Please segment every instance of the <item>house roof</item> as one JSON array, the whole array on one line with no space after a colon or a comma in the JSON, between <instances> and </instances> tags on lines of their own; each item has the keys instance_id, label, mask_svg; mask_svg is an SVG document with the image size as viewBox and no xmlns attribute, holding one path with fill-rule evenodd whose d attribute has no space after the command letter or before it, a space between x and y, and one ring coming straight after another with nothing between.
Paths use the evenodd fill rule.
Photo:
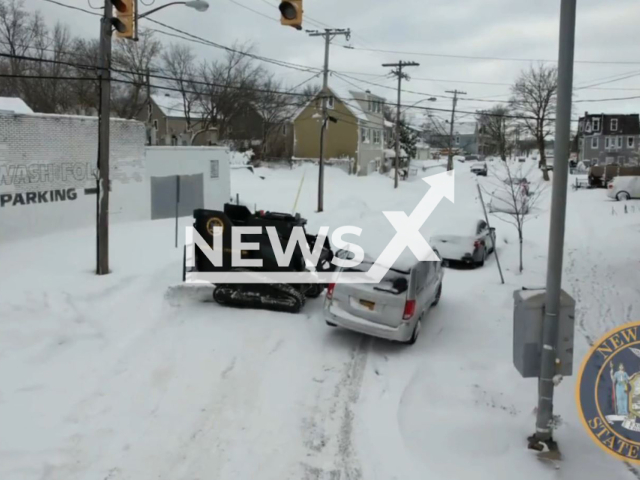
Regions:
<instances>
[{"instance_id":1,"label":"house roof","mask_svg":"<svg viewBox=\"0 0 640 480\"><path fill-rule=\"evenodd\" d=\"M331 93L344 104L345 107L358 121L374 123L380 123L381 115L375 115L364 110L358 102L368 100L369 96L384 102L385 98L370 92L360 92L339 87L329 86L328 88ZM320 93L304 105L297 111L293 118L294 120L298 118L303 111L317 98Z\"/></svg>"},{"instance_id":2,"label":"house roof","mask_svg":"<svg viewBox=\"0 0 640 480\"><path fill-rule=\"evenodd\" d=\"M597 133L601 133L604 135L620 135L624 134L631 135L636 135L640 134L640 115L636 114L602 114L586 114L586 116L579 119L579 126L584 127L586 118L587 122L590 126L593 118L600 118L602 122L599 132L594 132ZM616 130L611 130L611 119L618 119L618 126ZM593 133L591 128L584 129L584 133L588 135Z\"/></svg>"},{"instance_id":3,"label":"house roof","mask_svg":"<svg viewBox=\"0 0 640 480\"><path fill-rule=\"evenodd\" d=\"M471 135L475 134L476 130L476 122L461 122L454 125L454 130L457 135Z\"/></svg>"},{"instance_id":4,"label":"house roof","mask_svg":"<svg viewBox=\"0 0 640 480\"><path fill-rule=\"evenodd\" d=\"M176 118L186 118L183 97L173 96L166 94L164 95L152 95L151 97L153 101L165 116ZM196 117L204 116L204 111L200 108L194 105L193 104L189 116Z\"/></svg>"},{"instance_id":5,"label":"house roof","mask_svg":"<svg viewBox=\"0 0 640 480\"><path fill-rule=\"evenodd\" d=\"M0 97L0 111L6 111L23 114L30 114L34 113L32 109L20 98L16 97Z\"/></svg>"}]
</instances>

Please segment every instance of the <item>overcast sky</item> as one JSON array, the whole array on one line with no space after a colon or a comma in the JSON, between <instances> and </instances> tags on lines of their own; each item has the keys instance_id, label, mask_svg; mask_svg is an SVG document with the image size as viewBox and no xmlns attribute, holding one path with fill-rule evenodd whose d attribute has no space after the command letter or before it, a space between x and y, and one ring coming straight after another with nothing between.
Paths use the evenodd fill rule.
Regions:
<instances>
[{"instance_id":1,"label":"overcast sky","mask_svg":"<svg viewBox=\"0 0 640 480\"><path fill-rule=\"evenodd\" d=\"M350 28L353 33L350 43L341 37L335 40L331 50L330 68L339 72L355 72L382 76L348 75L389 87L395 87L396 79L383 76L389 71L380 64L400 60L420 62L420 67L409 69L413 79L402 88L440 96L455 88L468 92L467 98L497 100L508 99L510 86L474 84L462 82L481 82L511 84L522 69L528 68L529 61L478 60L395 53L368 52L359 48L366 48L418 53L507 58L555 60L558 54L559 0L304 0L306 29L318 28L317 22L336 28ZM640 112L640 99L586 103L575 101L640 96L640 0L578 0L576 61L633 62L626 64L575 63L574 85L578 87L628 74L638 74L628 79L578 91L574 97L574 116L588 112ZM235 41L252 42L260 55L298 64L321 68L323 61L323 38L310 38L306 33L279 24L278 0L209 0L210 8L204 14L178 5L153 15L157 20L221 44L230 45ZM98 17L66 9L41 0L26 0L25 5L30 10L39 9L53 25L57 20L70 24L77 35L98 37ZM266 65L291 86L300 83L313 74ZM394 102L394 90L349 80ZM200 58L216 58L223 54L219 49L192 44ZM462 99L458 109L469 111L489 107L494 104ZM440 97L437 102L420 104L450 110L452 101ZM411 104L426 97L403 92L402 104ZM87 0L59 0L64 3L89 8ZM344 81L332 75L329 84L348 89ZM170 0L155 0L152 6L139 5L141 12L165 3ZM165 45L175 40L157 35ZM242 8L238 3L260 12L262 16ZM94 7L103 0L91 0ZM139 0L148 4L154 0ZM348 43L354 50L344 48Z\"/></svg>"}]
</instances>

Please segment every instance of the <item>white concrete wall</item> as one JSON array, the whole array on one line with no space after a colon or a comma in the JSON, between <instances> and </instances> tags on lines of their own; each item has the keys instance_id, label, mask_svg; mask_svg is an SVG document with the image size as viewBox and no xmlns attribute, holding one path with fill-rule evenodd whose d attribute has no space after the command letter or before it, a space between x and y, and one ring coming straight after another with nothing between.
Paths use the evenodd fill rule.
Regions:
<instances>
[{"instance_id":1,"label":"white concrete wall","mask_svg":"<svg viewBox=\"0 0 640 480\"><path fill-rule=\"evenodd\" d=\"M230 171L229 162L230 154L228 149L224 147L181 147L146 147L147 177L153 177L184 175L203 174L204 180L204 208L213 209L221 210L230 199ZM217 162L217 178L212 170L212 162Z\"/></svg>"},{"instance_id":2,"label":"white concrete wall","mask_svg":"<svg viewBox=\"0 0 640 480\"><path fill-rule=\"evenodd\" d=\"M96 174L98 139L98 122L96 117L0 113L0 242L43 235L60 231L95 226L96 218ZM230 199L229 151L222 147L145 147L145 125L136 121L112 119L110 148L111 170L110 221L115 222L146 220L151 219L151 204L150 177L201 174L204 178L204 208L220 209ZM212 178L211 160L217 160L218 172L217 178Z\"/></svg>"},{"instance_id":3,"label":"white concrete wall","mask_svg":"<svg viewBox=\"0 0 640 480\"><path fill-rule=\"evenodd\" d=\"M0 241L43 235L52 232L95 225L96 207L96 194L86 189L95 189L98 140L98 120L94 117L34 114L5 114L0 114ZM150 218L149 188L144 165L144 148L145 128L141 122L113 119L111 123L111 177L112 183L110 216L112 222L137 220Z\"/></svg>"}]
</instances>

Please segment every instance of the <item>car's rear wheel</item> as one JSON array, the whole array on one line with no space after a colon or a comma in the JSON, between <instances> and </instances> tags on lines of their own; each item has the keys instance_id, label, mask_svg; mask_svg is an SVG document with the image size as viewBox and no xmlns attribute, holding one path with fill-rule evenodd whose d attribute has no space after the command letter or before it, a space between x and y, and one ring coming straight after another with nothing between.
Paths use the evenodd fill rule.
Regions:
<instances>
[{"instance_id":1,"label":"car's rear wheel","mask_svg":"<svg viewBox=\"0 0 640 480\"><path fill-rule=\"evenodd\" d=\"M436 306L439 302L441 297L442 289L442 282L438 287L435 298L432 304L432 306Z\"/></svg>"},{"instance_id":2,"label":"car's rear wheel","mask_svg":"<svg viewBox=\"0 0 640 480\"><path fill-rule=\"evenodd\" d=\"M486 251L486 249L483 249L482 256L480 261L476 262L476 267L480 267L484 266L487 254Z\"/></svg>"},{"instance_id":3,"label":"car's rear wheel","mask_svg":"<svg viewBox=\"0 0 640 480\"><path fill-rule=\"evenodd\" d=\"M622 191L624 192L620 192L616 195L616 199L619 201L627 201L631 198L629 193Z\"/></svg>"},{"instance_id":4,"label":"car's rear wheel","mask_svg":"<svg viewBox=\"0 0 640 480\"><path fill-rule=\"evenodd\" d=\"M409 340L404 343L407 345L414 345L416 342L419 336L421 328L421 320L418 320L415 327L411 337Z\"/></svg>"}]
</instances>

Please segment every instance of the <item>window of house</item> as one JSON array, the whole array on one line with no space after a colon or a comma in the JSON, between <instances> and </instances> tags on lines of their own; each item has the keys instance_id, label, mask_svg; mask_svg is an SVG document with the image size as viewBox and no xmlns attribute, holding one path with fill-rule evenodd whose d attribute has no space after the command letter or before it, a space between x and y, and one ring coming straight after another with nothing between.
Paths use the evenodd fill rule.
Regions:
<instances>
[{"instance_id":1,"label":"window of house","mask_svg":"<svg viewBox=\"0 0 640 480\"><path fill-rule=\"evenodd\" d=\"M370 129L362 127L361 130L361 142L364 143L370 143Z\"/></svg>"},{"instance_id":2,"label":"window of house","mask_svg":"<svg viewBox=\"0 0 640 480\"><path fill-rule=\"evenodd\" d=\"M633 148L634 146L634 137L631 137L631 136L627 138L627 147L629 148Z\"/></svg>"},{"instance_id":3,"label":"window of house","mask_svg":"<svg viewBox=\"0 0 640 480\"><path fill-rule=\"evenodd\" d=\"M599 159L592 159L591 162L591 166L594 166L598 165Z\"/></svg>"},{"instance_id":4,"label":"window of house","mask_svg":"<svg viewBox=\"0 0 640 480\"><path fill-rule=\"evenodd\" d=\"M596 132L600 131L600 118L593 118L592 123L593 127L593 131Z\"/></svg>"},{"instance_id":5,"label":"window of house","mask_svg":"<svg viewBox=\"0 0 640 480\"><path fill-rule=\"evenodd\" d=\"M611 119L610 124L610 125L612 131L617 131L618 129L618 119Z\"/></svg>"},{"instance_id":6,"label":"window of house","mask_svg":"<svg viewBox=\"0 0 640 480\"><path fill-rule=\"evenodd\" d=\"M455 144L458 145L460 144L460 138L461 137L457 136L455 138Z\"/></svg>"},{"instance_id":7,"label":"window of house","mask_svg":"<svg viewBox=\"0 0 640 480\"><path fill-rule=\"evenodd\" d=\"M335 107L334 97L333 96L329 96L327 99L327 108L330 109L334 109Z\"/></svg>"},{"instance_id":8,"label":"window of house","mask_svg":"<svg viewBox=\"0 0 640 480\"><path fill-rule=\"evenodd\" d=\"M608 149L612 148L612 138L608 137L606 137L605 140L605 148Z\"/></svg>"},{"instance_id":9,"label":"window of house","mask_svg":"<svg viewBox=\"0 0 640 480\"><path fill-rule=\"evenodd\" d=\"M614 163L615 161L615 157L610 156L606 157L606 165L609 165Z\"/></svg>"},{"instance_id":10,"label":"window of house","mask_svg":"<svg viewBox=\"0 0 640 480\"><path fill-rule=\"evenodd\" d=\"M616 137L617 144L617 148L622 148L623 146L623 137L621 136L617 136L619 137Z\"/></svg>"},{"instance_id":11,"label":"window of house","mask_svg":"<svg viewBox=\"0 0 640 480\"><path fill-rule=\"evenodd\" d=\"M287 134L287 125L286 123L282 125L282 135L286 136Z\"/></svg>"},{"instance_id":12,"label":"window of house","mask_svg":"<svg viewBox=\"0 0 640 480\"><path fill-rule=\"evenodd\" d=\"M620 165L624 165L626 162L625 163L626 157L622 156L618 156L618 164Z\"/></svg>"},{"instance_id":13,"label":"window of house","mask_svg":"<svg viewBox=\"0 0 640 480\"><path fill-rule=\"evenodd\" d=\"M157 119L153 121L153 128L156 130L158 130L158 121Z\"/></svg>"},{"instance_id":14,"label":"window of house","mask_svg":"<svg viewBox=\"0 0 640 480\"><path fill-rule=\"evenodd\" d=\"M382 136L382 132L379 130L374 130L373 133L373 142L376 146L377 145L381 144Z\"/></svg>"},{"instance_id":15,"label":"window of house","mask_svg":"<svg viewBox=\"0 0 640 480\"><path fill-rule=\"evenodd\" d=\"M591 142L591 148L596 149L599 147L599 138L597 137L592 137Z\"/></svg>"}]
</instances>

